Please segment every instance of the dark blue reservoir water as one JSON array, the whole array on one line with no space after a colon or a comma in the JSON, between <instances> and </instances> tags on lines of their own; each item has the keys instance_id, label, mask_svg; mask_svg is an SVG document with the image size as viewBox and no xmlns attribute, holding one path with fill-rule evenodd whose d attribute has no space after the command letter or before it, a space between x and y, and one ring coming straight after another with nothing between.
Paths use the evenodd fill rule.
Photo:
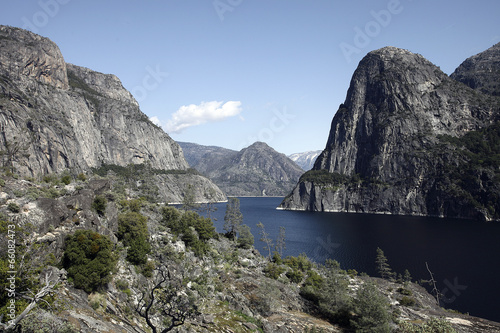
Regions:
<instances>
[{"instance_id":1,"label":"dark blue reservoir water","mask_svg":"<svg viewBox=\"0 0 500 333\"><path fill-rule=\"evenodd\" d=\"M259 241L259 231L255 224L262 222L273 240L277 239L281 225L286 228L286 249L284 255L296 256L303 253L316 262L323 263L328 258L337 260L344 269L354 269L376 277L375 260L377 246L383 250L393 270L398 273L403 273L405 269L409 269L413 280L430 279L425 265L426 261L433 273L444 298L442 306L462 312L500 322L500 223L491 223L470 220L364 214L303 212L275 210L283 198L255 198L241 197L240 207L245 223L250 227L255 239L255 245L262 254L267 254L263 242ZM223 232L224 217L226 204L217 204L218 210L211 215L218 219L214 223L218 232Z\"/></svg>"}]
</instances>

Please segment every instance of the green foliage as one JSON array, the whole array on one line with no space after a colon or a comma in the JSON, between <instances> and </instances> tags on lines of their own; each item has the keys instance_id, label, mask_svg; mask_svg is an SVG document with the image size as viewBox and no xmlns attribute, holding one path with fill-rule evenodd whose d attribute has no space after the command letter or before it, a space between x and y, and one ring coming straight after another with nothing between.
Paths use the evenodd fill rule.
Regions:
<instances>
[{"instance_id":1,"label":"green foliage","mask_svg":"<svg viewBox=\"0 0 500 333\"><path fill-rule=\"evenodd\" d=\"M394 274L388 263L388 259L385 256L384 252L379 248L377 248L376 265L377 271L383 279L393 280L394 278Z\"/></svg>"},{"instance_id":2,"label":"green foliage","mask_svg":"<svg viewBox=\"0 0 500 333\"><path fill-rule=\"evenodd\" d=\"M28 314L20 323L20 327L22 327L22 332L27 333L55 333L53 332L62 333L77 333L81 331L77 329L69 322L66 322L57 317L47 315L44 310L39 309L35 309Z\"/></svg>"},{"instance_id":3,"label":"green foliage","mask_svg":"<svg viewBox=\"0 0 500 333\"><path fill-rule=\"evenodd\" d=\"M292 269L292 270L287 272L286 275L292 283L299 283L303 281L304 276L303 272L297 269Z\"/></svg>"},{"instance_id":4,"label":"green foliage","mask_svg":"<svg viewBox=\"0 0 500 333\"><path fill-rule=\"evenodd\" d=\"M96 195L92 204L92 208L101 216L104 216L105 214L106 207L107 203L107 199L104 196L100 195Z\"/></svg>"},{"instance_id":5,"label":"green foliage","mask_svg":"<svg viewBox=\"0 0 500 333\"><path fill-rule=\"evenodd\" d=\"M77 180L82 181L82 182L86 181L87 178L85 174L83 173L79 173L77 176Z\"/></svg>"},{"instance_id":6,"label":"green foliage","mask_svg":"<svg viewBox=\"0 0 500 333\"><path fill-rule=\"evenodd\" d=\"M123 291L129 288L129 286L128 281L124 279L120 279L120 280L115 281L115 285L118 289Z\"/></svg>"},{"instance_id":7,"label":"green foliage","mask_svg":"<svg viewBox=\"0 0 500 333\"><path fill-rule=\"evenodd\" d=\"M310 271L313 266L312 262L309 259L306 254L303 253L296 257L290 256L286 257L288 258L283 259L283 263L287 265L293 269L298 271L305 272Z\"/></svg>"},{"instance_id":8,"label":"green foliage","mask_svg":"<svg viewBox=\"0 0 500 333\"><path fill-rule=\"evenodd\" d=\"M475 207L479 210L486 211L492 218L500 218L500 192L497 185L500 181L500 121L488 127L475 131L471 131L461 137L454 137L447 135L438 136L442 144L442 148L452 153L443 167L443 175L438 179L440 187L444 188L451 194L467 202Z\"/></svg>"},{"instance_id":9,"label":"green foliage","mask_svg":"<svg viewBox=\"0 0 500 333\"><path fill-rule=\"evenodd\" d=\"M400 304L404 306L408 306L410 307L415 305L416 304L416 300L413 298L407 296L403 296L400 300Z\"/></svg>"},{"instance_id":10,"label":"green foliage","mask_svg":"<svg viewBox=\"0 0 500 333\"><path fill-rule=\"evenodd\" d=\"M323 277L313 270L309 270L307 273L307 277L304 283L304 286L310 286L315 289L318 289L323 285L324 281Z\"/></svg>"},{"instance_id":11,"label":"green foliage","mask_svg":"<svg viewBox=\"0 0 500 333\"><path fill-rule=\"evenodd\" d=\"M65 185L69 185L70 184L72 179L70 175L68 174L66 174L61 177L61 182L65 184Z\"/></svg>"},{"instance_id":12,"label":"green foliage","mask_svg":"<svg viewBox=\"0 0 500 333\"><path fill-rule=\"evenodd\" d=\"M231 197L229 200L226 207L226 212L224 218L224 225L223 230L225 230L230 239L235 239L238 232L241 224L243 220L243 217L240 211L240 203L238 198Z\"/></svg>"},{"instance_id":13,"label":"green foliage","mask_svg":"<svg viewBox=\"0 0 500 333\"><path fill-rule=\"evenodd\" d=\"M254 244L254 237L250 230L250 226L244 224L240 226L239 231L239 236L237 240L238 246L245 249L250 249Z\"/></svg>"},{"instance_id":14,"label":"green foliage","mask_svg":"<svg viewBox=\"0 0 500 333\"><path fill-rule=\"evenodd\" d=\"M174 235L179 236L185 242L186 246L192 249L197 256L201 256L208 251L208 240L212 238L216 238L217 234L215 228L211 219L203 217L192 211L186 211L182 213L174 207L163 207L161 211L162 215L162 219L160 222L163 226L168 227Z\"/></svg>"},{"instance_id":15,"label":"green foliage","mask_svg":"<svg viewBox=\"0 0 500 333\"><path fill-rule=\"evenodd\" d=\"M196 203L195 198L195 193L194 188L192 184L188 184L188 185L183 194L182 207L182 209L186 211L199 209L198 208L199 206L200 205Z\"/></svg>"},{"instance_id":16,"label":"green foliage","mask_svg":"<svg viewBox=\"0 0 500 333\"><path fill-rule=\"evenodd\" d=\"M281 275L281 274L285 272L286 270L285 268L275 263L270 262L267 265L264 269L263 271L265 275L266 276L273 279L277 280Z\"/></svg>"},{"instance_id":17,"label":"green foliage","mask_svg":"<svg viewBox=\"0 0 500 333\"><path fill-rule=\"evenodd\" d=\"M96 290L101 286L110 281L110 273L114 270L117 259L113 251L114 246L108 237L90 230L78 230L72 235L67 236L65 243L65 248L62 261L63 267L68 271L68 278L72 279L76 288L84 289L88 293Z\"/></svg>"},{"instance_id":18,"label":"green foliage","mask_svg":"<svg viewBox=\"0 0 500 333\"><path fill-rule=\"evenodd\" d=\"M20 207L16 204L18 203L12 202L10 202L7 207L7 209L13 213L19 213L20 211Z\"/></svg>"},{"instance_id":19,"label":"green foliage","mask_svg":"<svg viewBox=\"0 0 500 333\"><path fill-rule=\"evenodd\" d=\"M452 327L450 323L444 319L438 318L431 318L429 321L425 322L422 326L408 322L403 322L399 323L399 332L404 333L456 333L456 330Z\"/></svg>"},{"instance_id":20,"label":"green foliage","mask_svg":"<svg viewBox=\"0 0 500 333\"><path fill-rule=\"evenodd\" d=\"M366 283L358 289L353 305L354 312L356 315L351 321L352 326L356 332L377 333L389 333L390 329L389 325L391 318L389 311L389 306L385 298L378 290L376 286L370 283Z\"/></svg>"},{"instance_id":21,"label":"green foliage","mask_svg":"<svg viewBox=\"0 0 500 333\"><path fill-rule=\"evenodd\" d=\"M117 235L118 239L123 241L124 245L128 246L127 255L127 260L132 263L138 265L147 263L147 255L151 252L151 247L149 243L149 235L147 227L147 218L143 215L134 211L128 211L118 216L118 231Z\"/></svg>"},{"instance_id":22,"label":"green foliage","mask_svg":"<svg viewBox=\"0 0 500 333\"><path fill-rule=\"evenodd\" d=\"M318 185L341 185L347 183L351 178L347 176L336 172L331 173L326 170L322 169L323 170L312 170L308 171L301 176L299 182L312 182Z\"/></svg>"},{"instance_id":23,"label":"green foliage","mask_svg":"<svg viewBox=\"0 0 500 333\"><path fill-rule=\"evenodd\" d=\"M117 180L115 187L116 190L123 194L125 193L126 188L137 191L139 196L144 197L147 201L155 203L158 202L159 189L157 183L157 175L195 175L199 174L195 169L181 170L165 170L152 168L150 163L147 162L142 164L131 164L127 166L121 166L110 164L103 164L101 167L92 169L93 173L106 178L110 172Z\"/></svg>"}]
</instances>

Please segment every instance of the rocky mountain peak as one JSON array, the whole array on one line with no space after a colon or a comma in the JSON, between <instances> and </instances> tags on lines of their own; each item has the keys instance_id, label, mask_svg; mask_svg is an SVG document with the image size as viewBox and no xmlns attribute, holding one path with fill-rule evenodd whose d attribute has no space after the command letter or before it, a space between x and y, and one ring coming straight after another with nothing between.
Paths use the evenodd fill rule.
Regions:
<instances>
[{"instance_id":1,"label":"rocky mountain peak","mask_svg":"<svg viewBox=\"0 0 500 333\"><path fill-rule=\"evenodd\" d=\"M10 77L20 79L24 77L32 78L39 82L53 86L62 89L68 89L68 80L65 61L57 45L47 38L40 36L28 31L16 28L5 26L0 26L0 58L0 72L8 72Z\"/></svg>"},{"instance_id":2,"label":"rocky mountain peak","mask_svg":"<svg viewBox=\"0 0 500 333\"><path fill-rule=\"evenodd\" d=\"M498 80L500 69L500 43L498 43L486 50L467 59L451 74L451 78L461 82L483 93L495 96L500 96L500 84Z\"/></svg>"},{"instance_id":3,"label":"rocky mountain peak","mask_svg":"<svg viewBox=\"0 0 500 333\"><path fill-rule=\"evenodd\" d=\"M467 166L467 157L452 156L455 148L444 148L443 137L461 138L469 133L479 131L493 124L500 114L500 101L477 91L449 77L436 66L419 54L393 47L386 47L368 53L360 62L353 75L345 102L341 105L333 118L326 148L316 160L313 171L303 176L294 191L283 203L281 207L292 209L368 212L389 212L395 214L455 216L482 216L484 212L478 213L478 204L457 198L448 184L442 184L443 179L452 182L442 172L455 168L458 162L450 162L457 158ZM483 68L495 68L495 56L484 56ZM499 72L491 70L487 82L498 82ZM479 179L474 191L484 190ZM496 54L495 48L487 53ZM466 188L463 192L470 192L472 188ZM322 190L325 185L330 190Z\"/></svg>"},{"instance_id":4,"label":"rocky mountain peak","mask_svg":"<svg viewBox=\"0 0 500 333\"><path fill-rule=\"evenodd\" d=\"M199 192L195 194L196 200L203 200L205 191L216 192L216 200L225 200L225 196L210 180L191 172L180 147L167 133L152 123L140 109L138 103L115 75L99 73L90 69L66 63L57 45L48 39L18 28L0 26L0 146L2 167L8 167L20 175L41 179L46 174L69 172L76 174L81 172L90 173L94 170L112 165L116 166L143 165L154 171L159 191L164 201L173 202L182 201L183 192L188 185L197 185ZM175 175L166 171L177 171Z\"/></svg>"}]
</instances>

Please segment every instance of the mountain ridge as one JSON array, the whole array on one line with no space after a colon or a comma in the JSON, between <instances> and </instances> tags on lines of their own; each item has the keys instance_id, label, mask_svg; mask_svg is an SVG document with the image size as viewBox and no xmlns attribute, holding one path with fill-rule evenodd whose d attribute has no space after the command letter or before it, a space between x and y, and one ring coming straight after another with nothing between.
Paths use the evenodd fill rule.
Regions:
<instances>
[{"instance_id":1,"label":"mountain ridge","mask_svg":"<svg viewBox=\"0 0 500 333\"><path fill-rule=\"evenodd\" d=\"M497 218L500 207L481 197L482 192L489 191L496 196L498 191L494 185L488 186L475 174L473 182L466 182L467 175L461 175L465 180L455 185L444 170L457 168L459 164L466 165L468 157L460 154L460 148L449 144L442 139L447 136L460 138L471 132L482 130L498 121L500 104L496 97L481 93L449 77L436 66L420 55L393 47L386 47L369 53L362 59L353 75L345 102L341 104L333 119L325 150L319 156L311 173L302 176L302 180L280 205L280 209L290 209L322 211L363 212L408 215L425 215L493 219ZM487 182L496 183L496 170L485 168Z\"/></svg>"},{"instance_id":2,"label":"mountain ridge","mask_svg":"<svg viewBox=\"0 0 500 333\"><path fill-rule=\"evenodd\" d=\"M197 157L191 157L196 163L191 166L211 179L229 196L284 196L295 184L303 170L284 154L278 152L263 142L256 142L240 151L235 151L219 147L195 145L188 143L179 143L190 156L193 150L198 150Z\"/></svg>"},{"instance_id":3,"label":"mountain ridge","mask_svg":"<svg viewBox=\"0 0 500 333\"><path fill-rule=\"evenodd\" d=\"M47 174L64 172L70 169L72 173L88 172L103 165L112 164L123 166L148 163L153 169L188 171L189 165L185 160L180 146L164 131L152 123L140 109L138 103L115 75L96 72L86 68L66 63L57 45L49 39L21 29L4 26L0 26L0 138L2 150L3 167L8 167L23 176L40 178ZM198 184L202 188L210 187L214 189L218 201L225 201L225 195L207 179L199 175L192 177L186 174L173 177L158 176L158 184L163 187L172 185L172 189L163 200L170 201L182 201L184 189L190 182ZM196 193L197 200L204 201L204 193Z\"/></svg>"}]
</instances>

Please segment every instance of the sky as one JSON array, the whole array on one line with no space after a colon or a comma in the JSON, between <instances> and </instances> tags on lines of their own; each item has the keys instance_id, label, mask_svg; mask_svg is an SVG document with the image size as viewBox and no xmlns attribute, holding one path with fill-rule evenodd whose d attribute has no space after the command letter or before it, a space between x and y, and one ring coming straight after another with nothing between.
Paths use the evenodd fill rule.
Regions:
<instances>
[{"instance_id":1,"label":"sky","mask_svg":"<svg viewBox=\"0 0 500 333\"><path fill-rule=\"evenodd\" d=\"M120 0L49 0L29 1L4 1L0 13L0 24L24 28L51 39L59 46L66 62L86 67L99 72L116 75L137 100L142 111L176 140L239 150L257 141L264 141L279 152L287 154L325 149L332 119L340 104L344 102L351 77L359 62L368 52L387 46L395 46L421 54L449 74L468 57L483 51L500 41L500 0L351 0L152 0L142 1Z\"/></svg>"}]
</instances>

